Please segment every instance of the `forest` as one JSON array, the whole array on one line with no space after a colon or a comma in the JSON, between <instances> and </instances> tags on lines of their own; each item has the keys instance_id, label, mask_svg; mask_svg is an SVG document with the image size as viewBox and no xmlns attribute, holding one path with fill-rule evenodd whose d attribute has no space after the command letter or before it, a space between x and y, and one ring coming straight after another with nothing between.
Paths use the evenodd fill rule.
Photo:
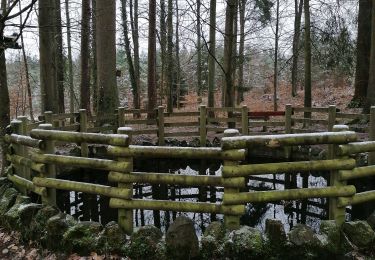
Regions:
<instances>
[{"instance_id":1,"label":"forest","mask_svg":"<svg viewBox=\"0 0 375 260\"><path fill-rule=\"evenodd\" d=\"M275 0L187 1L174 0L163 1L113 0L109 1L87 0L76 2L53 0L3 1L1 11L1 42L0 113L2 134L10 119L18 115L27 115L32 121L40 112L49 111L55 113L74 112L83 107L94 114L112 112L119 106L131 108L145 108L152 111L159 105L165 105L169 113L193 98L198 103L203 103L210 107L233 107L245 101L249 103L260 98L248 91L259 89L272 101L272 110L278 110L279 91L288 91L288 97L301 96L305 108L313 105L312 89L350 87L352 98L346 102L346 106L363 108L365 112L375 100L374 81L374 70L375 38L371 29L375 21L375 17L371 18L375 8L370 0L357 1Z\"/></svg>"}]
</instances>

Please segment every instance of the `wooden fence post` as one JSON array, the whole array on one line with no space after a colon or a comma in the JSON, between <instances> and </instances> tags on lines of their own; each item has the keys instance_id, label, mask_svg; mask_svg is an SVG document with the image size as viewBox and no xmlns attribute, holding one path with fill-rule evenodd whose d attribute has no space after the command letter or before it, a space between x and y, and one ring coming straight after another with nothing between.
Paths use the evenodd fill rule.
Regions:
<instances>
[{"instance_id":1,"label":"wooden fence post","mask_svg":"<svg viewBox=\"0 0 375 260\"><path fill-rule=\"evenodd\" d=\"M199 123L200 143L201 148L206 146L207 138L207 108L205 105L201 105L199 108L200 115L199 119Z\"/></svg>"},{"instance_id":2,"label":"wooden fence post","mask_svg":"<svg viewBox=\"0 0 375 260\"><path fill-rule=\"evenodd\" d=\"M118 110L118 125L119 129L120 127L124 127L125 125L125 108L123 107L119 107Z\"/></svg>"},{"instance_id":3,"label":"wooden fence post","mask_svg":"<svg viewBox=\"0 0 375 260\"><path fill-rule=\"evenodd\" d=\"M17 118L22 122L21 125L21 130L20 135L22 135L26 136L27 134L27 121L28 121L26 116L21 116ZM28 180L32 179L31 178L31 171L29 167L24 166L23 169L23 177ZM26 147L22 146L21 155L23 157L27 158L27 151Z\"/></svg>"},{"instance_id":4,"label":"wooden fence post","mask_svg":"<svg viewBox=\"0 0 375 260\"><path fill-rule=\"evenodd\" d=\"M83 133L87 132L88 126L88 120L87 113L86 109L81 109L79 110L80 116L80 132ZM81 157L88 157L89 154L88 145L87 143L81 143Z\"/></svg>"},{"instance_id":5,"label":"wooden fence post","mask_svg":"<svg viewBox=\"0 0 375 260\"><path fill-rule=\"evenodd\" d=\"M248 135L249 133L249 119L248 114L249 110L247 106L243 104L241 112L242 122L242 135Z\"/></svg>"},{"instance_id":6,"label":"wooden fence post","mask_svg":"<svg viewBox=\"0 0 375 260\"><path fill-rule=\"evenodd\" d=\"M157 116L158 134L158 145L161 146L165 145L165 138L164 121L164 108L163 106L159 106L157 111Z\"/></svg>"},{"instance_id":7,"label":"wooden fence post","mask_svg":"<svg viewBox=\"0 0 375 260\"><path fill-rule=\"evenodd\" d=\"M285 107L285 134L292 134L292 115L293 109L291 104L287 104ZM285 156L288 160L291 157L292 149L293 148L288 146L286 147L285 148Z\"/></svg>"},{"instance_id":8,"label":"wooden fence post","mask_svg":"<svg viewBox=\"0 0 375 260\"><path fill-rule=\"evenodd\" d=\"M240 224L240 216L229 215L225 215L224 218L224 223L227 229L232 230L239 228ZM229 137L238 136L240 132L236 129L228 129L224 131L224 137ZM224 194L234 194L239 193L239 189L237 188L224 188ZM239 164L239 162L238 161L234 161L224 160L223 165L226 166L235 166ZM223 204L225 204L225 200L223 200Z\"/></svg>"},{"instance_id":9,"label":"wooden fence post","mask_svg":"<svg viewBox=\"0 0 375 260\"><path fill-rule=\"evenodd\" d=\"M338 204L338 198L330 198L329 201L329 219L331 220L335 220L338 225L344 224L345 220L346 207L339 207ZM341 181L339 177L339 171L334 170L330 174L330 186L340 187L346 185L346 181ZM345 125L335 125L333 128L333 132L349 131L349 127ZM332 152L332 159L335 158L345 159L342 157L338 157L336 154L337 148L338 150L338 145L333 145Z\"/></svg>"},{"instance_id":10,"label":"wooden fence post","mask_svg":"<svg viewBox=\"0 0 375 260\"><path fill-rule=\"evenodd\" d=\"M336 123L336 106L334 105L330 105L328 109L328 130L329 132L333 131L333 128Z\"/></svg>"},{"instance_id":11,"label":"wooden fence post","mask_svg":"<svg viewBox=\"0 0 375 260\"><path fill-rule=\"evenodd\" d=\"M133 231L133 210L129 209L119 209L118 212L118 222L121 227L122 227L126 234L130 235ZM128 135L129 139L129 144L131 144L132 140L132 128L128 127L122 127L118 128L118 134L124 134ZM126 174L130 174L133 168L133 159L132 157L129 157L125 158L118 158L119 161L125 161L130 163L131 164L129 173L123 173ZM133 192L133 184L131 183L118 183L118 187L120 188L129 189Z\"/></svg>"},{"instance_id":12,"label":"wooden fence post","mask_svg":"<svg viewBox=\"0 0 375 260\"><path fill-rule=\"evenodd\" d=\"M372 106L370 110L370 123L369 136L369 140L371 141L375 141L375 106ZM375 165L375 152L370 152L368 156L368 165Z\"/></svg>"},{"instance_id":13,"label":"wooden fence post","mask_svg":"<svg viewBox=\"0 0 375 260\"><path fill-rule=\"evenodd\" d=\"M14 133L18 135L23 135L23 122L22 122L19 117L17 120L13 120L11 123L11 126L13 130L13 134ZM18 144L14 144L12 145L15 154L20 156L24 156L24 148L22 145ZM13 165L13 167L19 176L24 178L25 174L25 168L27 167L20 165ZM24 187L18 186L18 190L19 189L21 193L25 195L27 192L27 191Z\"/></svg>"},{"instance_id":14,"label":"wooden fence post","mask_svg":"<svg viewBox=\"0 0 375 260\"><path fill-rule=\"evenodd\" d=\"M52 126L53 122L53 112L51 111L46 111L45 113L44 111L45 123L46 124L51 124Z\"/></svg>"},{"instance_id":15,"label":"wooden fence post","mask_svg":"<svg viewBox=\"0 0 375 260\"><path fill-rule=\"evenodd\" d=\"M47 191L47 196L42 196L42 203L54 206L56 205L56 189L48 188ZM50 140L46 139L44 149L41 150L43 154L55 154L55 145L53 140ZM56 177L56 166L53 164L47 164L46 167L46 173L41 175L41 177L51 178L55 179ZM53 128L51 124L39 124L38 129L48 130L52 130Z\"/></svg>"}]
</instances>

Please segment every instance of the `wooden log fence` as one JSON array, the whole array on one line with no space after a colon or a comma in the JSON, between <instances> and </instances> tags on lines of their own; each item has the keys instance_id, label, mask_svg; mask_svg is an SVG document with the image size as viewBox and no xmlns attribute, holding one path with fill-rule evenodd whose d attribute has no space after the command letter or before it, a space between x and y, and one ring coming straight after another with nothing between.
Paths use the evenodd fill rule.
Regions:
<instances>
[{"instance_id":1,"label":"wooden log fence","mask_svg":"<svg viewBox=\"0 0 375 260\"><path fill-rule=\"evenodd\" d=\"M12 169L8 174L9 180L25 190L41 195L43 204L56 205L56 189L101 195L110 198L110 206L119 209L119 225L130 235L133 230L133 210L163 210L167 211L224 214L224 223L230 230L240 226L240 216L244 214L246 203L270 202L284 200L296 200L312 198L330 198L329 217L343 224L346 206L362 203L375 199L375 191L356 193L355 187L346 184L346 180L375 176L375 168L371 165L364 167L356 167L356 161L348 155L365 152L375 152L375 142L358 142L356 133L348 130L346 126L332 126L332 132L297 134L293 134L292 126L293 122L293 108L287 104L285 115L289 117L285 122L286 134L265 136L248 136L248 127L242 130L242 137L237 129L226 129L219 148L205 147L209 111L214 112L219 110L202 107L199 116L199 134L202 147L165 147L160 136L166 136L166 132L158 130L160 146L142 146L130 145L134 130L128 127L120 127L117 134L87 133L88 129L84 124L88 124L86 111L80 111L80 126L83 132L73 132L54 130L52 124L42 124L30 131L30 137L26 137L27 129L24 119L12 122L13 133L4 139L13 147L7 155L7 159L11 164ZM294 173L305 171L331 171L331 186L319 188L307 188L270 191L243 192L246 177L254 175ZM146 200L133 198L134 184L178 185L182 187L214 187L224 188L222 201L218 203L159 200ZM133 158L193 159L222 161L223 167L221 176L207 176L177 175L168 173L148 172L134 172L133 167ZM288 148L299 145L320 145L331 144L332 158L325 160L260 164L245 164L247 149L256 149L260 147L279 148ZM108 180L117 186L108 186L84 182L75 182L57 178L57 165L90 169L100 169L108 172ZM87 157L89 152L83 152L80 157L55 154L55 142L76 143L80 145L93 144L105 145L112 160ZM327 125L331 125L337 115L336 110L333 106L326 110L322 108L297 109L296 112L326 112L330 115ZM229 109L224 112L240 112L241 118L234 120L246 126L246 122L251 124L248 119L249 112L246 106L239 109ZM164 118L171 118L173 114L165 114L160 106L158 110L158 125L162 124L163 128L176 126L178 124L164 122ZM128 112L120 108L116 118L118 126L126 124L124 117ZM45 122L54 122L53 114L45 113ZM182 111L178 117L193 116L198 115ZM30 171L35 172L38 176L31 178ZM185 122L185 127L191 124ZM25 149L30 146L33 150Z\"/></svg>"}]
</instances>

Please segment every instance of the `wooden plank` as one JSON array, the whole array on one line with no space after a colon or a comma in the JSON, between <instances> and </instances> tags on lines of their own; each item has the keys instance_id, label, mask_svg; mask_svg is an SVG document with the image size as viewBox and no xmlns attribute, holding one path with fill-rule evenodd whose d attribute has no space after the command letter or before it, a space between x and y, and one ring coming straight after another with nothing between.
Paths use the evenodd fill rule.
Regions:
<instances>
[{"instance_id":1,"label":"wooden plank","mask_svg":"<svg viewBox=\"0 0 375 260\"><path fill-rule=\"evenodd\" d=\"M167 127L198 127L200 125L199 122L174 122L172 123L164 123L164 126Z\"/></svg>"},{"instance_id":2,"label":"wooden plank","mask_svg":"<svg viewBox=\"0 0 375 260\"><path fill-rule=\"evenodd\" d=\"M152 125L156 125L157 121L154 119L133 119L131 120L125 119L125 124L128 125L143 124Z\"/></svg>"},{"instance_id":3,"label":"wooden plank","mask_svg":"<svg viewBox=\"0 0 375 260\"><path fill-rule=\"evenodd\" d=\"M55 130L66 131L78 131L80 129L80 125L78 124L72 124L74 125L70 125L59 127L54 127Z\"/></svg>"},{"instance_id":4,"label":"wooden plank","mask_svg":"<svg viewBox=\"0 0 375 260\"><path fill-rule=\"evenodd\" d=\"M275 121L250 121L249 123L249 127L261 127L265 126L270 127L279 127L277 126L283 127L285 126L285 122Z\"/></svg>"},{"instance_id":5,"label":"wooden plank","mask_svg":"<svg viewBox=\"0 0 375 260\"><path fill-rule=\"evenodd\" d=\"M164 113L164 116L167 117L194 117L192 116L198 117L200 113L196 111L192 112L178 112L168 113Z\"/></svg>"},{"instance_id":6,"label":"wooden plank","mask_svg":"<svg viewBox=\"0 0 375 260\"><path fill-rule=\"evenodd\" d=\"M208 116L207 121L207 122L211 123L213 122L218 123L222 122L226 123L233 122L240 122L242 121L241 118L209 118Z\"/></svg>"},{"instance_id":7,"label":"wooden plank","mask_svg":"<svg viewBox=\"0 0 375 260\"><path fill-rule=\"evenodd\" d=\"M328 125L328 120L313 119L305 118L292 118L292 122L297 123L304 123L309 124L307 123L313 124Z\"/></svg>"},{"instance_id":8,"label":"wooden plank","mask_svg":"<svg viewBox=\"0 0 375 260\"><path fill-rule=\"evenodd\" d=\"M293 107L293 112L297 113L304 112L309 112L324 113L328 113L329 109L328 107L313 107L309 108L301 107Z\"/></svg>"},{"instance_id":9,"label":"wooden plank","mask_svg":"<svg viewBox=\"0 0 375 260\"><path fill-rule=\"evenodd\" d=\"M142 130L133 130L132 133L134 135L151 134L157 134L158 130L156 129L146 129Z\"/></svg>"},{"instance_id":10,"label":"wooden plank","mask_svg":"<svg viewBox=\"0 0 375 260\"><path fill-rule=\"evenodd\" d=\"M164 137L181 137L196 136L200 136L200 133L198 132L173 132L169 133L165 133Z\"/></svg>"},{"instance_id":11,"label":"wooden plank","mask_svg":"<svg viewBox=\"0 0 375 260\"><path fill-rule=\"evenodd\" d=\"M363 114L347 113L336 113L336 118L347 119L359 119L368 120L370 119L370 115L368 114Z\"/></svg>"},{"instance_id":12,"label":"wooden plank","mask_svg":"<svg viewBox=\"0 0 375 260\"><path fill-rule=\"evenodd\" d=\"M218 112L241 112L242 108L224 107L226 108L211 108L207 107L208 112L209 111Z\"/></svg>"},{"instance_id":13,"label":"wooden plank","mask_svg":"<svg viewBox=\"0 0 375 260\"><path fill-rule=\"evenodd\" d=\"M115 132L117 130L117 126L100 126L102 127L98 127L88 128L87 131L89 133L98 133L106 131L113 131Z\"/></svg>"}]
</instances>

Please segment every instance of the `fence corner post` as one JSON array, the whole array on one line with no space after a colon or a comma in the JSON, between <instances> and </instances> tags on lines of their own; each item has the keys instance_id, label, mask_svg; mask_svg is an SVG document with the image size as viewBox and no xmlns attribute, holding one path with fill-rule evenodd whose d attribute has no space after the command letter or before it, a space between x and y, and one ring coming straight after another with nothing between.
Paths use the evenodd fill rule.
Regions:
<instances>
[{"instance_id":1,"label":"fence corner post","mask_svg":"<svg viewBox=\"0 0 375 260\"><path fill-rule=\"evenodd\" d=\"M232 230L236 229L240 227L240 216L230 215L225 214L224 219L224 224L227 229ZM236 129L228 129L224 131L224 137L230 137L239 136L240 132ZM224 194L234 194L239 193L239 189L237 188L224 188ZM226 166L234 166L239 164L238 161L234 161L224 160L223 165ZM225 204L225 199L223 199L223 204Z\"/></svg>"},{"instance_id":2,"label":"fence corner post","mask_svg":"<svg viewBox=\"0 0 375 260\"><path fill-rule=\"evenodd\" d=\"M79 128L81 133L83 133L87 132L88 126L88 118L86 109L81 109L79 110L80 116L80 128ZM89 154L88 145L87 143L81 143L81 156L84 157L88 157Z\"/></svg>"},{"instance_id":3,"label":"fence corner post","mask_svg":"<svg viewBox=\"0 0 375 260\"><path fill-rule=\"evenodd\" d=\"M206 146L207 138L207 107L204 105L200 105L199 108L200 115L199 118L199 125L200 141L200 145L201 147L205 147Z\"/></svg>"},{"instance_id":4,"label":"fence corner post","mask_svg":"<svg viewBox=\"0 0 375 260\"><path fill-rule=\"evenodd\" d=\"M51 111L45 111L44 114L45 120L45 124L53 124L53 112Z\"/></svg>"},{"instance_id":5,"label":"fence corner post","mask_svg":"<svg viewBox=\"0 0 375 260\"><path fill-rule=\"evenodd\" d=\"M242 122L242 135L248 135L249 133L249 119L248 114L249 110L247 106L243 104L241 112Z\"/></svg>"},{"instance_id":6,"label":"fence corner post","mask_svg":"<svg viewBox=\"0 0 375 260\"><path fill-rule=\"evenodd\" d=\"M293 109L291 104L286 104L285 109L285 134L292 134L292 117ZM292 152L292 147L287 146L286 148L285 146L285 156L288 160L291 156Z\"/></svg>"},{"instance_id":7,"label":"fence corner post","mask_svg":"<svg viewBox=\"0 0 375 260\"><path fill-rule=\"evenodd\" d=\"M47 190L47 194L46 196L42 196L42 203L45 204L55 206L56 204L56 189L48 188ZM44 149L41 150L43 154L55 154L55 141L46 139ZM56 173L56 166L53 164L47 164L46 167L46 173L41 175L41 177L50 178L51 178L55 179L57 174ZM38 129L48 130L52 130L53 129L52 124L39 124Z\"/></svg>"},{"instance_id":8,"label":"fence corner post","mask_svg":"<svg viewBox=\"0 0 375 260\"><path fill-rule=\"evenodd\" d=\"M118 209L118 222L120 226L125 232L125 233L129 235L133 233L133 210L131 209ZM128 127L119 127L117 133L120 134L124 134L128 135L129 141L129 145L132 141L132 128ZM127 162L130 164L129 171L129 172L123 174L130 174L133 169L133 158L131 157L126 157L124 158L118 158L118 160L123 162ZM133 195L133 184L131 183L118 183L118 187L120 188L127 189L131 190ZM129 198L131 200L132 198L133 197Z\"/></svg>"},{"instance_id":9,"label":"fence corner post","mask_svg":"<svg viewBox=\"0 0 375 260\"><path fill-rule=\"evenodd\" d=\"M329 132L333 131L333 129L336 123L336 106L334 105L330 105L328 109L328 130Z\"/></svg>"},{"instance_id":10,"label":"fence corner post","mask_svg":"<svg viewBox=\"0 0 375 260\"><path fill-rule=\"evenodd\" d=\"M120 127L124 127L125 125L125 108L123 107L119 107L118 110L118 125L119 129Z\"/></svg>"},{"instance_id":11,"label":"fence corner post","mask_svg":"<svg viewBox=\"0 0 375 260\"><path fill-rule=\"evenodd\" d=\"M371 141L375 141L375 106L372 106L370 109L370 123L369 136L369 140ZM375 152L370 152L368 158L368 165L375 165Z\"/></svg>"},{"instance_id":12,"label":"fence corner post","mask_svg":"<svg viewBox=\"0 0 375 260\"><path fill-rule=\"evenodd\" d=\"M157 110L157 116L158 134L158 145L160 146L164 146L165 144L165 138L164 121L164 108L163 106L159 106Z\"/></svg>"},{"instance_id":13,"label":"fence corner post","mask_svg":"<svg viewBox=\"0 0 375 260\"><path fill-rule=\"evenodd\" d=\"M338 225L342 225L345 221L346 206L340 207L338 205L338 199L340 198L336 197L338 198L330 198L329 201L329 219L331 220L335 220ZM330 177L330 186L337 187L345 186L346 185L346 181L344 181L340 180L339 175L339 171L335 170L331 172ZM337 132L348 131L349 127L345 125L334 125L332 130L334 131L332 132ZM337 149L339 145L333 145L331 149L332 151L330 155L330 159L339 158L336 154Z\"/></svg>"}]
</instances>

